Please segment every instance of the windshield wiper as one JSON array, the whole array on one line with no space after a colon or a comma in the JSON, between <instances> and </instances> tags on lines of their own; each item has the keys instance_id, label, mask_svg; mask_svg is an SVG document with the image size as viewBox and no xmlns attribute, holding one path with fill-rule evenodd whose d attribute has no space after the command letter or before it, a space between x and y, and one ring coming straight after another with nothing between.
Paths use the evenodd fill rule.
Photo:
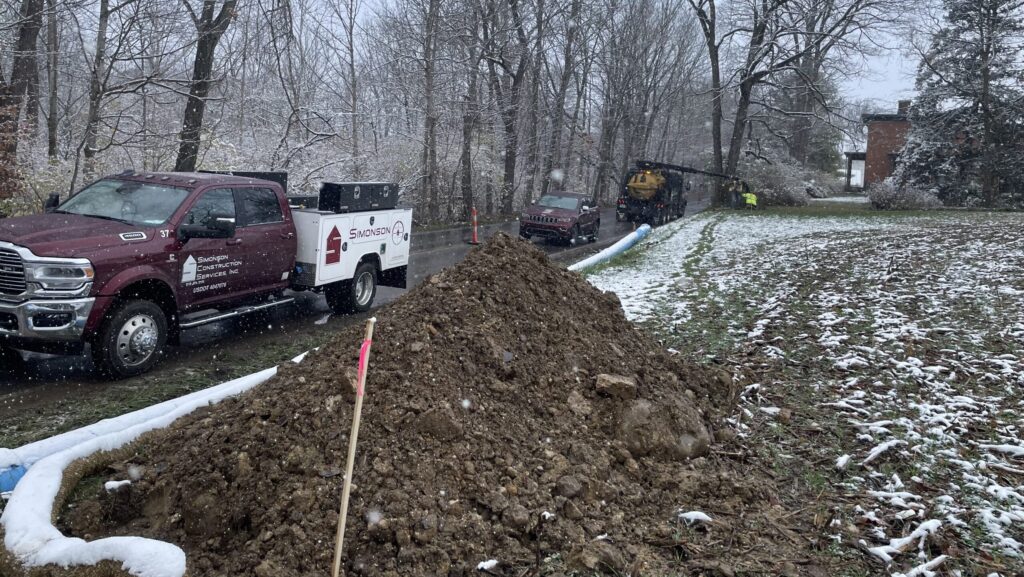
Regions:
<instances>
[{"instance_id":1,"label":"windshield wiper","mask_svg":"<svg viewBox=\"0 0 1024 577\"><path fill-rule=\"evenodd\" d=\"M83 216L96 218L118 222L129 225L134 224L130 221L109 216L92 214L81 213L80 215Z\"/></svg>"}]
</instances>

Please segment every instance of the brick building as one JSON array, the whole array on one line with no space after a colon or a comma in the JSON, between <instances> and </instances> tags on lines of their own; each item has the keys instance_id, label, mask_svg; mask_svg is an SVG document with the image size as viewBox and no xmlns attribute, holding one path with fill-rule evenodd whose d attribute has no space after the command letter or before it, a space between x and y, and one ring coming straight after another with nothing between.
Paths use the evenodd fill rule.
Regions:
<instances>
[{"instance_id":1,"label":"brick building","mask_svg":"<svg viewBox=\"0 0 1024 577\"><path fill-rule=\"evenodd\" d=\"M905 144L910 127L908 116L911 101L903 100L898 103L897 114L863 114L862 119L868 130L866 151L864 158L864 169L863 184L865 188L876 182L880 182L892 175L895 167L895 161Z\"/></svg>"}]
</instances>

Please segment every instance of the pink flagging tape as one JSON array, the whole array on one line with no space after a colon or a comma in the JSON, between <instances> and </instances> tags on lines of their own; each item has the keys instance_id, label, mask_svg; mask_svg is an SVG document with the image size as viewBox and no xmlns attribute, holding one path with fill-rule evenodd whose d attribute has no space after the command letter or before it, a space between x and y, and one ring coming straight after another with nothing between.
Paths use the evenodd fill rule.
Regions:
<instances>
[{"instance_id":1,"label":"pink flagging tape","mask_svg":"<svg viewBox=\"0 0 1024 577\"><path fill-rule=\"evenodd\" d=\"M357 396L361 397L364 396L364 389L365 377L367 369L369 353L372 342L371 340L365 340L361 347L358 366L357 382L358 382Z\"/></svg>"}]
</instances>

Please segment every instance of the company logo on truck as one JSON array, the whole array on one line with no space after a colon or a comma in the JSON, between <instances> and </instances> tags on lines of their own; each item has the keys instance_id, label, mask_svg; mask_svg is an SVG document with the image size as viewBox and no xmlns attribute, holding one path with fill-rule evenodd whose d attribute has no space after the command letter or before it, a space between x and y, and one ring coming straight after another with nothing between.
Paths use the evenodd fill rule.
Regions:
<instances>
[{"instance_id":1,"label":"company logo on truck","mask_svg":"<svg viewBox=\"0 0 1024 577\"><path fill-rule=\"evenodd\" d=\"M399 220L393 225L392 230L392 240L395 245L400 244L404 239L405 235L404 224Z\"/></svg>"},{"instance_id":2,"label":"company logo on truck","mask_svg":"<svg viewBox=\"0 0 1024 577\"><path fill-rule=\"evenodd\" d=\"M325 252L325 265L337 264L340 262L342 250L342 239L341 234L336 226L332 228L332 229L327 238Z\"/></svg>"},{"instance_id":3,"label":"company logo on truck","mask_svg":"<svg viewBox=\"0 0 1024 577\"><path fill-rule=\"evenodd\" d=\"M349 232L349 240L367 238L374 238L391 234L391 229L388 227L381 226L377 227L374 227L362 229L352 228Z\"/></svg>"}]
</instances>

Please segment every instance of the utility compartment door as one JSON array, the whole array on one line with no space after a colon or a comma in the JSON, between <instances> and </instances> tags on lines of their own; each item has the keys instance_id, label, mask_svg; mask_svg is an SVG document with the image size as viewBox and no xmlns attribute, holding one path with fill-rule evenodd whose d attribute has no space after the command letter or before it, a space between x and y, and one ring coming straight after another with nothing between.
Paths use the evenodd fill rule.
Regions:
<instances>
[{"instance_id":1,"label":"utility compartment door","mask_svg":"<svg viewBox=\"0 0 1024 577\"><path fill-rule=\"evenodd\" d=\"M412 209L396 209L389 212L391 220L391 234L385 253L381 255L382 270L386 270L402 266L406 266L409 262L411 247Z\"/></svg>"},{"instance_id":2,"label":"utility compartment door","mask_svg":"<svg viewBox=\"0 0 1024 577\"><path fill-rule=\"evenodd\" d=\"M319 221L317 256L316 286L353 278L358 257L353 258L351 250L351 244L348 237L352 219L349 215L322 214Z\"/></svg>"}]
</instances>

